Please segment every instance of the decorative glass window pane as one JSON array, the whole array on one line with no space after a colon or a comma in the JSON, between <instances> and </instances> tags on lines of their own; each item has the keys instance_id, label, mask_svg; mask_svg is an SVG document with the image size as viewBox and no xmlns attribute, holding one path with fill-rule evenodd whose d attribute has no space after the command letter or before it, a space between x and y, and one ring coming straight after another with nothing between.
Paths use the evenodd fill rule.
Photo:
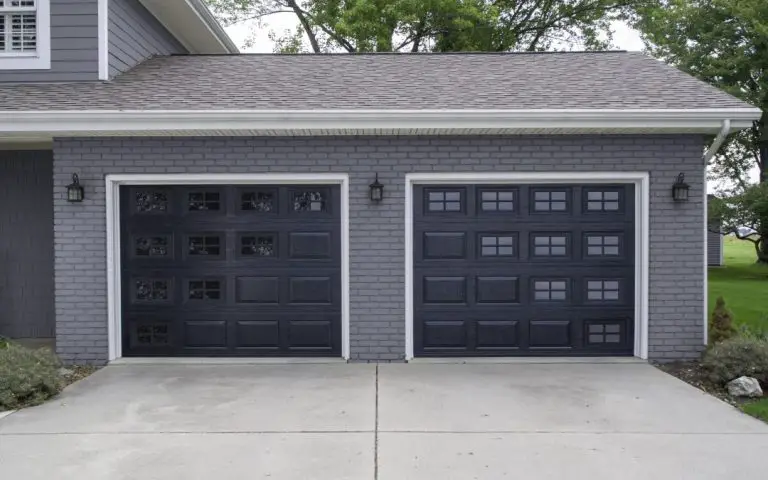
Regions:
<instances>
[{"instance_id":1,"label":"decorative glass window pane","mask_svg":"<svg viewBox=\"0 0 768 480\"><path fill-rule=\"evenodd\" d=\"M136 329L136 342L142 346L161 346L169 344L169 328L167 324L146 324L142 325L138 325Z\"/></svg>"},{"instance_id":2,"label":"decorative glass window pane","mask_svg":"<svg viewBox=\"0 0 768 480\"><path fill-rule=\"evenodd\" d=\"M168 256L170 245L169 236L140 236L134 238L135 250L135 256L156 257Z\"/></svg>"},{"instance_id":3,"label":"decorative glass window pane","mask_svg":"<svg viewBox=\"0 0 768 480\"><path fill-rule=\"evenodd\" d=\"M535 300L544 301L565 301L567 298L567 286L568 282L565 280L535 280L533 287Z\"/></svg>"},{"instance_id":4,"label":"decorative glass window pane","mask_svg":"<svg viewBox=\"0 0 768 480\"><path fill-rule=\"evenodd\" d=\"M273 192L265 191L256 191L254 192L245 192L241 194L241 209L245 211L262 212L271 212L275 211L275 195Z\"/></svg>"},{"instance_id":5,"label":"decorative glass window pane","mask_svg":"<svg viewBox=\"0 0 768 480\"><path fill-rule=\"evenodd\" d=\"M588 326L588 343L593 344L616 344L621 342L621 325L618 323L590 323Z\"/></svg>"},{"instance_id":6,"label":"decorative glass window pane","mask_svg":"<svg viewBox=\"0 0 768 480\"><path fill-rule=\"evenodd\" d=\"M563 235L534 235L534 256L567 256L567 237Z\"/></svg>"},{"instance_id":7,"label":"decorative glass window pane","mask_svg":"<svg viewBox=\"0 0 768 480\"><path fill-rule=\"evenodd\" d=\"M612 190L614 191L587 191L587 211L618 211L620 208L619 195L618 191Z\"/></svg>"},{"instance_id":8,"label":"decorative glass window pane","mask_svg":"<svg viewBox=\"0 0 768 480\"><path fill-rule=\"evenodd\" d=\"M220 194L217 192L190 192L188 195L188 211L220 211Z\"/></svg>"},{"instance_id":9,"label":"decorative glass window pane","mask_svg":"<svg viewBox=\"0 0 768 480\"><path fill-rule=\"evenodd\" d=\"M319 191L303 191L293 193L293 208L295 212L321 212L326 210L326 193Z\"/></svg>"},{"instance_id":10,"label":"decorative glass window pane","mask_svg":"<svg viewBox=\"0 0 768 480\"><path fill-rule=\"evenodd\" d=\"M559 212L567 210L567 191L536 191L534 194L534 211L541 212L545 212L552 211Z\"/></svg>"},{"instance_id":11,"label":"decorative glass window pane","mask_svg":"<svg viewBox=\"0 0 768 480\"><path fill-rule=\"evenodd\" d=\"M221 299L222 292L221 286L221 282L217 280L193 280L188 282L188 298L191 300L217 300Z\"/></svg>"},{"instance_id":12,"label":"decorative glass window pane","mask_svg":"<svg viewBox=\"0 0 768 480\"><path fill-rule=\"evenodd\" d=\"M169 299L169 280L145 279L136 279L134 286L134 300L145 302L166 301Z\"/></svg>"},{"instance_id":13,"label":"decorative glass window pane","mask_svg":"<svg viewBox=\"0 0 768 480\"><path fill-rule=\"evenodd\" d=\"M513 235L504 236L488 235L481 235L481 256L515 256L515 236Z\"/></svg>"},{"instance_id":14,"label":"decorative glass window pane","mask_svg":"<svg viewBox=\"0 0 768 480\"><path fill-rule=\"evenodd\" d=\"M514 191L481 191L481 207L482 211L490 212L497 211L503 211L505 212L514 211Z\"/></svg>"},{"instance_id":15,"label":"decorative glass window pane","mask_svg":"<svg viewBox=\"0 0 768 480\"><path fill-rule=\"evenodd\" d=\"M210 235L212 236L192 236L188 237L188 254L194 256L216 256L220 254L221 250L220 236Z\"/></svg>"},{"instance_id":16,"label":"decorative glass window pane","mask_svg":"<svg viewBox=\"0 0 768 480\"><path fill-rule=\"evenodd\" d=\"M249 235L241 237L241 255L252 256L271 257L275 255L275 235Z\"/></svg>"},{"instance_id":17,"label":"decorative glass window pane","mask_svg":"<svg viewBox=\"0 0 768 480\"><path fill-rule=\"evenodd\" d=\"M587 299L590 300L601 301L599 300L608 301L615 301L619 300L619 296L620 282L617 280L589 280L587 283Z\"/></svg>"},{"instance_id":18,"label":"decorative glass window pane","mask_svg":"<svg viewBox=\"0 0 768 480\"><path fill-rule=\"evenodd\" d=\"M166 213L168 210L168 196L166 192L150 191L139 191L135 193L135 208L138 213Z\"/></svg>"},{"instance_id":19,"label":"decorative glass window pane","mask_svg":"<svg viewBox=\"0 0 768 480\"><path fill-rule=\"evenodd\" d=\"M620 252L619 249L619 236L615 235L587 235L587 256L618 256Z\"/></svg>"},{"instance_id":20,"label":"decorative glass window pane","mask_svg":"<svg viewBox=\"0 0 768 480\"><path fill-rule=\"evenodd\" d=\"M428 192L427 202L428 210L434 212L457 212L461 211L461 191L442 191L434 192Z\"/></svg>"}]
</instances>

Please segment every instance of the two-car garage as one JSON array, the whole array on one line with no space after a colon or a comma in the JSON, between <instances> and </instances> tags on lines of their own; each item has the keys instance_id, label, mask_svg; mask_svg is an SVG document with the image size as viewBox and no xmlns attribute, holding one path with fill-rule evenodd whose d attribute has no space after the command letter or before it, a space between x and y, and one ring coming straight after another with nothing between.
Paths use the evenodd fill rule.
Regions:
<instances>
[{"instance_id":1,"label":"two-car garage","mask_svg":"<svg viewBox=\"0 0 768 480\"><path fill-rule=\"evenodd\" d=\"M406 357L412 356L631 355L636 351L636 185L632 183L421 182L408 185L406 240L406 295L412 303L404 311ZM356 321L345 302L350 302L347 266L349 218L347 184L266 183L198 184L161 184L119 184L120 297L119 322L122 356L348 356L349 323ZM402 203L402 199L389 197L385 201Z\"/></svg>"}]
</instances>

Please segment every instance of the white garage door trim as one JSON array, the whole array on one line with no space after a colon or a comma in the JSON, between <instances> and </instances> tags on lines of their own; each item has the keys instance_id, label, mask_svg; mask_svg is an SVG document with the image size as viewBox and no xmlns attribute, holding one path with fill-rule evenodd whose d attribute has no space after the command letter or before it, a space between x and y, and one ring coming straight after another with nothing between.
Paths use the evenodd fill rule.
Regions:
<instances>
[{"instance_id":1,"label":"white garage door trim","mask_svg":"<svg viewBox=\"0 0 768 480\"><path fill-rule=\"evenodd\" d=\"M107 263L108 321L108 331L109 361L122 358L122 326L120 260L120 186L127 185L258 185L262 184L275 185L287 184L340 185L341 195L341 260L342 316L341 320L342 340L342 357L348 361L350 354L349 323L350 319L349 277L349 176L345 174L315 173L308 174L238 174L114 174L106 176Z\"/></svg>"},{"instance_id":2,"label":"white garage door trim","mask_svg":"<svg viewBox=\"0 0 768 480\"><path fill-rule=\"evenodd\" d=\"M406 174L405 187L405 327L406 336L405 353L406 361L414 358L414 329L413 228L413 187L418 184L527 184L630 183L635 185L635 329L634 356L647 360L648 354L649 228L649 174L645 172L492 172L474 172L462 173L450 172L416 173Z\"/></svg>"}]
</instances>

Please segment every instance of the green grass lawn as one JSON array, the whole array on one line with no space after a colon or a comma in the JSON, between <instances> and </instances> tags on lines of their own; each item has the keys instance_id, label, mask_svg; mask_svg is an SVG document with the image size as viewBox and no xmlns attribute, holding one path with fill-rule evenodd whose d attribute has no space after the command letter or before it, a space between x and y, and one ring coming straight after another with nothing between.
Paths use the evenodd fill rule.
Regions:
<instances>
[{"instance_id":1,"label":"green grass lawn","mask_svg":"<svg viewBox=\"0 0 768 480\"><path fill-rule=\"evenodd\" d=\"M727 305L733 313L736 325L744 325L759 331L768 331L768 266L755 264L755 251L752 243L744 241L731 237L725 237L724 248L724 266L709 268L709 312L713 310L715 301L718 296L723 296Z\"/></svg>"}]
</instances>

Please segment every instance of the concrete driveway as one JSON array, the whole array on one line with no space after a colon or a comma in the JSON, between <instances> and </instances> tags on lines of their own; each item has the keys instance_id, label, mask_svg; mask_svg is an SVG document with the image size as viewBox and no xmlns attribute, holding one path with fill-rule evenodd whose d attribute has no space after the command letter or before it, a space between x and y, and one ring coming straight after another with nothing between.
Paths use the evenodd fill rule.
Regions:
<instances>
[{"instance_id":1,"label":"concrete driveway","mask_svg":"<svg viewBox=\"0 0 768 480\"><path fill-rule=\"evenodd\" d=\"M562 364L415 364L367 365L361 364L112 366L67 389L58 399L43 406L17 412L0 419L0 468L3 478L44 479L315 479L448 480L523 478L536 479L687 479L762 478L765 474L764 452L768 450L768 426L643 363Z\"/></svg>"}]
</instances>

